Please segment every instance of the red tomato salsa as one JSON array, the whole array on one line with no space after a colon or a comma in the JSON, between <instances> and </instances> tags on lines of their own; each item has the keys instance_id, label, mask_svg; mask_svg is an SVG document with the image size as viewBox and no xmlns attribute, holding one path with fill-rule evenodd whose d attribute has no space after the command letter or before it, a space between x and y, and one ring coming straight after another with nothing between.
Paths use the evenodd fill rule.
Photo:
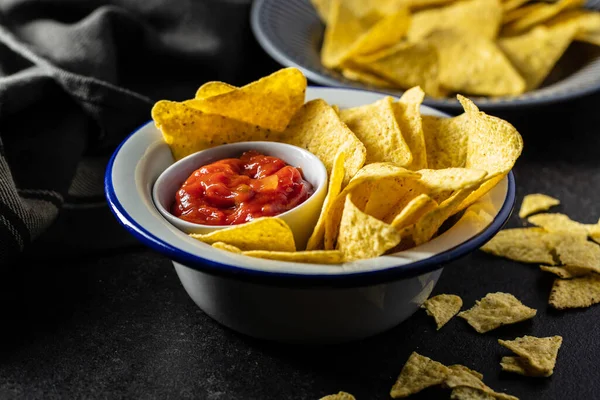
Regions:
<instances>
[{"instance_id":1,"label":"red tomato salsa","mask_svg":"<svg viewBox=\"0 0 600 400\"><path fill-rule=\"evenodd\" d=\"M183 220L204 225L232 225L239 224L264 216L275 216L291 209L304 202L313 192L312 185L303 178L299 169L290 166L278 158L264 155L252 150L246 152L239 158L224 159L201 167L191 174L176 193L172 213Z\"/></svg>"}]
</instances>

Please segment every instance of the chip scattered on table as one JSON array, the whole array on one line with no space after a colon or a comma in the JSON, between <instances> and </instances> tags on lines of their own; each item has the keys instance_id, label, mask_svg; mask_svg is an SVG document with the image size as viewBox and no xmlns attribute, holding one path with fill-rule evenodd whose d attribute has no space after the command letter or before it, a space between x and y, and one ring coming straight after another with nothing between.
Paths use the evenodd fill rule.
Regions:
<instances>
[{"instance_id":1,"label":"chip scattered on table","mask_svg":"<svg viewBox=\"0 0 600 400\"><path fill-rule=\"evenodd\" d=\"M556 206L560 204L559 200L547 195L543 194L529 194L524 197L519 213L519 218L525 218L533 214L550 209L552 207Z\"/></svg>"},{"instance_id":2,"label":"chip scattered on table","mask_svg":"<svg viewBox=\"0 0 600 400\"><path fill-rule=\"evenodd\" d=\"M323 397L319 400L356 400L356 398L351 394L346 392L340 391L339 393L335 394L328 395L324 397Z\"/></svg>"},{"instance_id":3,"label":"chip scattered on table","mask_svg":"<svg viewBox=\"0 0 600 400\"><path fill-rule=\"evenodd\" d=\"M402 369L401 372L391 390L390 394L392 398L403 398L419 392L426 388L443 383L451 372L449 368L438 362L414 352L413 352Z\"/></svg>"},{"instance_id":4,"label":"chip scattered on table","mask_svg":"<svg viewBox=\"0 0 600 400\"><path fill-rule=\"evenodd\" d=\"M549 266L541 265L540 268L542 271L551 273L561 278L566 279L570 279L579 276L587 275L590 272L583 269L566 267L564 266Z\"/></svg>"},{"instance_id":5,"label":"chip scattered on table","mask_svg":"<svg viewBox=\"0 0 600 400\"><path fill-rule=\"evenodd\" d=\"M596 274L591 274L566 280L562 279L555 279L549 298L549 304L556 309L579 308L585 308L600 302L600 275Z\"/></svg>"},{"instance_id":6,"label":"chip scattered on table","mask_svg":"<svg viewBox=\"0 0 600 400\"><path fill-rule=\"evenodd\" d=\"M461 298L457 295L441 294L428 299L421 307L426 309L427 314L435 319L437 326L437 330L444 326L447 322L459 312L463 303Z\"/></svg>"},{"instance_id":7,"label":"chip scattered on table","mask_svg":"<svg viewBox=\"0 0 600 400\"><path fill-rule=\"evenodd\" d=\"M580 235L584 238L588 236L589 228L587 225L571 220L567 215L559 213L545 213L541 214L537 214L529 217L527 221L532 224L543 228L549 232L563 232Z\"/></svg>"},{"instance_id":8,"label":"chip scattered on table","mask_svg":"<svg viewBox=\"0 0 600 400\"><path fill-rule=\"evenodd\" d=\"M545 239L547 232L540 228L516 228L512 229L504 229L499 232L480 249L483 251L498 256L521 262L530 263L554 265L555 263L550 247Z\"/></svg>"},{"instance_id":9,"label":"chip scattered on table","mask_svg":"<svg viewBox=\"0 0 600 400\"><path fill-rule=\"evenodd\" d=\"M567 267L571 267L576 270L600 273L600 246L592 242L579 240L561 242L557 245L555 250L561 262Z\"/></svg>"},{"instance_id":10,"label":"chip scattered on table","mask_svg":"<svg viewBox=\"0 0 600 400\"><path fill-rule=\"evenodd\" d=\"M524 375L539 376L547 377L553 374L554 369L559 350L563 340L561 336L545 337L541 338L530 336L524 336L513 340L498 340L499 344L507 348L519 356L519 358L503 360L507 367L514 371L521 367Z\"/></svg>"},{"instance_id":11,"label":"chip scattered on table","mask_svg":"<svg viewBox=\"0 0 600 400\"><path fill-rule=\"evenodd\" d=\"M296 248L292 231L284 221L278 218L270 217L261 217L246 223L214 231L207 234L190 234L190 237L208 244L212 244L216 242L222 242L236 247L243 251L255 250L285 251L292 252L296 251Z\"/></svg>"},{"instance_id":12,"label":"chip scattered on table","mask_svg":"<svg viewBox=\"0 0 600 400\"><path fill-rule=\"evenodd\" d=\"M458 316L464 319L479 333L484 333L492 330L504 325L513 324L533 318L537 312L535 309L528 307L523 304L515 297L511 294L499 292L487 294L484 298L477 300L475 305L470 309L459 313Z\"/></svg>"}]
</instances>

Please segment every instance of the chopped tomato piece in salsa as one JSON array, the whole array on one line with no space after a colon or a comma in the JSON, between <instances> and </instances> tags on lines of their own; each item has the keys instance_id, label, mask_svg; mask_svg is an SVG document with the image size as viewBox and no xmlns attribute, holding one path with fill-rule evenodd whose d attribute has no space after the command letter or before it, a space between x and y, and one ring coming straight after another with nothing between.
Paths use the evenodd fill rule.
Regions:
<instances>
[{"instance_id":1,"label":"chopped tomato piece in salsa","mask_svg":"<svg viewBox=\"0 0 600 400\"><path fill-rule=\"evenodd\" d=\"M239 158L224 159L201 167L191 174L176 193L172 211L175 216L190 222L207 225L232 225L244 223L256 218L267 216L276 216L293 208L302 203L313 194L313 186L304 179L299 169L288 165L281 159L261 154L252 150L246 152Z\"/></svg>"}]
</instances>

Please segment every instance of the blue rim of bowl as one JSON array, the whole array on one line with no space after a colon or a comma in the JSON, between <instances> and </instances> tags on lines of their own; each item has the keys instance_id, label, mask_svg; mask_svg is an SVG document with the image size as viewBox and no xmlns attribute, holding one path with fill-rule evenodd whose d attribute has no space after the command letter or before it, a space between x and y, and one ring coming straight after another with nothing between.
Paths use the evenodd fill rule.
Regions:
<instances>
[{"instance_id":1,"label":"blue rim of bowl","mask_svg":"<svg viewBox=\"0 0 600 400\"><path fill-rule=\"evenodd\" d=\"M351 272L346 274L333 275L321 274L302 274L254 270L209 260L182 250L159 238L149 232L129 215L120 202L114 190L112 177L113 173L114 162L124 144L144 127L153 121L149 121L138 128L125 139L116 149L110 159L105 174L105 195L111 210L121 225L143 244L177 262L193 269L210 274L220 276L257 283L290 287L358 287L379 284L413 277L440 269L446 264L456 260L476 250L492 238L497 232L503 228L512 213L515 202L515 180L512 171L508 173L508 186L506 198L499 212L490 225L477 235L462 243L450 249L426 259L411 263L374 271Z\"/></svg>"},{"instance_id":2,"label":"blue rim of bowl","mask_svg":"<svg viewBox=\"0 0 600 400\"><path fill-rule=\"evenodd\" d=\"M337 88L356 89L370 91L395 96L401 96L404 90L387 90L373 86L341 80L326 76L315 70L296 62L284 52L277 48L265 32L259 22L261 9L267 0L254 0L250 15L250 23L253 33L263 50L276 61L284 66L297 68L310 80L318 84ZM519 96L500 98L473 97L472 99L480 109L501 111L511 109L520 106L526 106L533 107L547 105L578 98L600 91L600 80L595 84L573 90L561 91L551 95L541 96ZM461 111L463 106L455 99L436 99L426 96L422 103L430 107L445 110ZM594 7L600 7L600 4L594 3Z\"/></svg>"}]
</instances>

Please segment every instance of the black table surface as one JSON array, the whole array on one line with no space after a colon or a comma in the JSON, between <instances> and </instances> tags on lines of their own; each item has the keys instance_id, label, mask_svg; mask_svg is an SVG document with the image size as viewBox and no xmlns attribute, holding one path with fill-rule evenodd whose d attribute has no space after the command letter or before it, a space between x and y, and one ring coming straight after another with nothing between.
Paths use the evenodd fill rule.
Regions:
<instances>
[{"instance_id":1,"label":"black table surface","mask_svg":"<svg viewBox=\"0 0 600 400\"><path fill-rule=\"evenodd\" d=\"M489 292L507 291L539 311L535 319L479 335L461 319L455 318L437 332L431 318L421 311L386 333L358 342L343 345L314 347L271 343L245 337L219 325L200 310L185 293L168 258L140 246L120 250L62 260L61 266L50 260L21 261L18 270L0 283L0 398L95 398L300 399L313 399L342 390L352 393L360 400L389 398L389 391L409 354L415 351L447 364L460 363L482 372L489 387L527 399L600 399L600 329L600 305L573 311L555 311L546 304L553 279L536 268L476 252L447 266L433 293L454 293L462 296L466 308ZM517 208L525 194L540 192L560 198L562 205L556 209L581 222L594 223L600 215L600 95L592 95L569 103L501 115L511 121L524 136L525 149L514 170L517 184ZM561 335L564 340L552 378L528 378L501 372L498 360L509 353L496 340L524 335L544 336ZM412 398L419 399L449 398L449 391L431 388ZM523 225L514 213L508 226Z\"/></svg>"}]
</instances>

